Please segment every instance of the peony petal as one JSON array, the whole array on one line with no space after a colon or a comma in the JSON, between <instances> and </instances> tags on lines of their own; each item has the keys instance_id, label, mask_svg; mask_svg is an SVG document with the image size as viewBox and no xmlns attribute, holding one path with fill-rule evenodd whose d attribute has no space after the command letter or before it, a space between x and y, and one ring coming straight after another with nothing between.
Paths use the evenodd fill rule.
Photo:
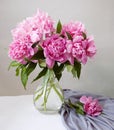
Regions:
<instances>
[{"instance_id":1,"label":"peony petal","mask_svg":"<svg viewBox=\"0 0 114 130\"><path fill-rule=\"evenodd\" d=\"M73 44L70 42L69 44L69 41L66 45L67 52L70 53L72 52L72 48Z\"/></svg>"},{"instance_id":2,"label":"peony petal","mask_svg":"<svg viewBox=\"0 0 114 130\"><path fill-rule=\"evenodd\" d=\"M31 41L34 43L40 40L40 36L38 35L36 31L32 31L32 33L30 35Z\"/></svg>"},{"instance_id":3,"label":"peony petal","mask_svg":"<svg viewBox=\"0 0 114 130\"><path fill-rule=\"evenodd\" d=\"M86 96L82 96L80 99L80 102L85 104L87 101L87 97Z\"/></svg>"},{"instance_id":4,"label":"peony petal","mask_svg":"<svg viewBox=\"0 0 114 130\"><path fill-rule=\"evenodd\" d=\"M71 65L74 65L74 57L70 54L67 53L66 56Z\"/></svg>"},{"instance_id":5,"label":"peony petal","mask_svg":"<svg viewBox=\"0 0 114 130\"><path fill-rule=\"evenodd\" d=\"M47 57L46 59L46 63L49 68L53 68L55 61L54 61Z\"/></svg>"}]
</instances>

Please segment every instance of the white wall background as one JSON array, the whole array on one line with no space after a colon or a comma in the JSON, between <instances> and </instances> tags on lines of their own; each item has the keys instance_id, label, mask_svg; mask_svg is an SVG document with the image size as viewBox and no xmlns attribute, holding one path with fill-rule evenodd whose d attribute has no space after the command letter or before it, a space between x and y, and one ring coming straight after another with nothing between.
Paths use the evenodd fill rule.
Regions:
<instances>
[{"instance_id":1,"label":"white wall background","mask_svg":"<svg viewBox=\"0 0 114 130\"><path fill-rule=\"evenodd\" d=\"M63 77L61 81L62 88L72 88L78 90L91 92L105 95L109 96L114 97L114 0L0 0L0 96L5 95L15 95L28 94L32 94L38 83L40 82L38 81L32 84L29 82L32 81L32 77L35 76L36 72L31 75L26 92L23 88L19 77L16 78L14 68L9 71L7 69L11 60L7 57L8 47L12 40L10 30L15 27L16 24L21 21L25 18L34 14L38 8L49 13L50 16L57 21L59 18L63 22L67 22L71 20L75 20L82 21L85 25L89 33L94 35L97 48L97 54L95 58L91 60L84 66L83 66L80 80L73 79L71 74L64 72Z\"/></svg>"}]
</instances>

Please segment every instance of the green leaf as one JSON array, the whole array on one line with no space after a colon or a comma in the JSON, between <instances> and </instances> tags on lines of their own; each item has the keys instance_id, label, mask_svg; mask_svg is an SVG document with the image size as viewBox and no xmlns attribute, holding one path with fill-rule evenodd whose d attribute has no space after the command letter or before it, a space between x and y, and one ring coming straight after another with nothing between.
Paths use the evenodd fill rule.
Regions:
<instances>
[{"instance_id":1,"label":"green leaf","mask_svg":"<svg viewBox=\"0 0 114 130\"><path fill-rule=\"evenodd\" d=\"M66 32L67 36L69 40L73 40L73 39L70 33L68 32Z\"/></svg>"},{"instance_id":2,"label":"green leaf","mask_svg":"<svg viewBox=\"0 0 114 130\"><path fill-rule=\"evenodd\" d=\"M71 71L73 75L73 77L76 77L77 76L77 72L75 68L73 67L72 71Z\"/></svg>"},{"instance_id":3,"label":"green leaf","mask_svg":"<svg viewBox=\"0 0 114 130\"><path fill-rule=\"evenodd\" d=\"M82 35L85 40L87 37L85 33L83 31Z\"/></svg>"},{"instance_id":4,"label":"green leaf","mask_svg":"<svg viewBox=\"0 0 114 130\"><path fill-rule=\"evenodd\" d=\"M61 73L64 69L64 64L60 64L57 69L57 71L56 69L57 73Z\"/></svg>"},{"instance_id":5,"label":"green leaf","mask_svg":"<svg viewBox=\"0 0 114 130\"><path fill-rule=\"evenodd\" d=\"M12 61L9 66L8 69L8 71L11 67L15 67L20 65L21 64L16 61Z\"/></svg>"},{"instance_id":6,"label":"green leaf","mask_svg":"<svg viewBox=\"0 0 114 130\"><path fill-rule=\"evenodd\" d=\"M46 67L46 63L45 60L41 59L38 60L39 65L41 68L45 68Z\"/></svg>"},{"instance_id":7,"label":"green leaf","mask_svg":"<svg viewBox=\"0 0 114 130\"><path fill-rule=\"evenodd\" d=\"M55 73L59 73L58 69L59 67L57 63L58 62L56 62L53 68L54 72Z\"/></svg>"},{"instance_id":8,"label":"green leaf","mask_svg":"<svg viewBox=\"0 0 114 130\"><path fill-rule=\"evenodd\" d=\"M76 112L83 115L85 114L83 107L83 104L80 102L76 102Z\"/></svg>"},{"instance_id":9,"label":"green leaf","mask_svg":"<svg viewBox=\"0 0 114 130\"><path fill-rule=\"evenodd\" d=\"M68 62L65 63L65 67L67 68L67 71L72 73L73 77L77 77L80 78L81 70L81 63L80 63L76 61L74 61L74 65L72 65Z\"/></svg>"},{"instance_id":10,"label":"green leaf","mask_svg":"<svg viewBox=\"0 0 114 130\"><path fill-rule=\"evenodd\" d=\"M45 58L43 52L43 50L39 50L31 59L32 60L44 59Z\"/></svg>"},{"instance_id":11,"label":"green leaf","mask_svg":"<svg viewBox=\"0 0 114 130\"><path fill-rule=\"evenodd\" d=\"M80 102L72 103L70 99L68 99L67 105L71 108L75 109L76 113L78 113L82 115L86 114L85 113L83 108L83 104Z\"/></svg>"},{"instance_id":12,"label":"green leaf","mask_svg":"<svg viewBox=\"0 0 114 130\"><path fill-rule=\"evenodd\" d=\"M76 113L78 113L82 115L85 115L85 112L80 109L76 109Z\"/></svg>"},{"instance_id":13,"label":"green leaf","mask_svg":"<svg viewBox=\"0 0 114 130\"><path fill-rule=\"evenodd\" d=\"M61 79L62 75L62 73L58 73L60 74L56 74L56 77L58 81Z\"/></svg>"},{"instance_id":14,"label":"green leaf","mask_svg":"<svg viewBox=\"0 0 114 130\"><path fill-rule=\"evenodd\" d=\"M82 103L79 101L75 102L80 106L84 107L83 106L83 103Z\"/></svg>"},{"instance_id":15,"label":"green leaf","mask_svg":"<svg viewBox=\"0 0 114 130\"><path fill-rule=\"evenodd\" d=\"M26 89L26 85L28 80L27 70L26 67L22 67L21 74L21 81L25 89Z\"/></svg>"},{"instance_id":16,"label":"green leaf","mask_svg":"<svg viewBox=\"0 0 114 130\"><path fill-rule=\"evenodd\" d=\"M30 74L36 67L37 63L30 62L29 65L28 65L26 70L27 74L27 75L31 75Z\"/></svg>"},{"instance_id":17,"label":"green leaf","mask_svg":"<svg viewBox=\"0 0 114 130\"><path fill-rule=\"evenodd\" d=\"M72 65L68 64L66 64L67 71L70 72L72 71L73 67Z\"/></svg>"},{"instance_id":18,"label":"green leaf","mask_svg":"<svg viewBox=\"0 0 114 130\"><path fill-rule=\"evenodd\" d=\"M76 106L76 103L72 103L70 99L68 99L68 103L67 103L69 107L70 105L70 107L75 109L79 107Z\"/></svg>"},{"instance_id":19,"label":"green leaf","mask_svg":"<svg viewBox=\"0 0 114 130\"><path fill-rule=\"evenodd\" d=\"M16 76L19 76L20 68L18 66L15 71L16 71Z\"/></svg>"},{"instance_id":20,"label":"green leaf","mask_svg":"<svg viewBox=\"0 0 114 130\"><path fill-rule=\"evenodd\" d=\"M61 33L62 27L62 25L59 19L57 26L56 33Z\"/></svg>"},{"instance_id":21,"label":"green leaf","mask_svg":"<svg viewBox=\"0 0 114 130\"><path fill-rule=\"evenodd\" d=\"M33 82L39 79L46 74L47 70L46 66L38 75L34 80L33 78L33 81L31 82Z\"/></svg>"},{"instance_id":22,"label":"green leaf","mask_svg":"<svg viewBox=\"0 0 114 130\"><path fill-rule=\"evenodd\" d=\"M55 63L55 66L54 64L53 70L58 81L59 81L62 75L62 73L64 69L64 64L57 65L59 64Z\"/></svg>"},{"instance_id":23,"label":"green leaf","mask_svg":"<svg viewBox=\"0 0 114 130\"><path fill-rule=\"evenodd\" d=\"M80 78L81 70L81 63L80 63L76 61L74 63L74 69L75 69L77 73L77 77Z\"/></svg>"},{"instance_id":24,"label":"green leaf","mask_svg":"<svg viewBox=\"0 0 114 130\"><path fill-rule=\"evenodd\" d=\"M32 48L35 48L37 46L39 42L35 42L32 46Z\"/></svg>"},{"instance_id":25,"label":"green leaf","mask_svg":"<svg viewBox=\"0 0 114 130\"><path fill-rule=\"evenodd\" d=\"M21 64L16 68L15 73L16 71L16 76L19 76L20 70L24 67L26 67L26 65Z\"/></svg>"}]
</instances>

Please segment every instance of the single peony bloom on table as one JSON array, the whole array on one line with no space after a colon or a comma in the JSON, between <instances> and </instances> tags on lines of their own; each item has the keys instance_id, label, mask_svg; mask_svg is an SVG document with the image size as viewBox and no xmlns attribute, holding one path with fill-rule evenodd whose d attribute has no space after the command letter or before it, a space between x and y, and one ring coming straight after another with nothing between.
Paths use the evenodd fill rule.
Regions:
<instances>
[{"instance_id":1,"label":"single peony bloom on table","mask_svg":"<svg viewBox=\"0 0 114 130\"><path fill-rule=\"evenodd\" d=\"M84 109L85 113L86 113L91 116L96 116L100 115L102 111L102 107L99 103L97 99L92 99L92 97L81 96L83 97L80 98L80 102L84 104Z\"/></svg>"}]
</instances>

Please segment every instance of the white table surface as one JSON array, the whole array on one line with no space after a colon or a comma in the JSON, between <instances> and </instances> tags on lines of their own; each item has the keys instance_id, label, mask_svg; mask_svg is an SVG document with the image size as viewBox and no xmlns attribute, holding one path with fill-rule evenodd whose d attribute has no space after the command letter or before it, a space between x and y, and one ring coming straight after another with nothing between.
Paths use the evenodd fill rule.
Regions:
<instances>
[{"instance_id":1,"label":"white table surface","mask_svg":"<svg viewBox=\"0 0 114 130\"><path fill-rule=\"evenodd\" d=\"M34 96L30 95L22 96L6 96L0 97L0 130L66 130L62 122L61 117L59 114L49 115L45 115L38 112L35 108L33 104L33 97Z\"/></svg>"}]
</instances>

